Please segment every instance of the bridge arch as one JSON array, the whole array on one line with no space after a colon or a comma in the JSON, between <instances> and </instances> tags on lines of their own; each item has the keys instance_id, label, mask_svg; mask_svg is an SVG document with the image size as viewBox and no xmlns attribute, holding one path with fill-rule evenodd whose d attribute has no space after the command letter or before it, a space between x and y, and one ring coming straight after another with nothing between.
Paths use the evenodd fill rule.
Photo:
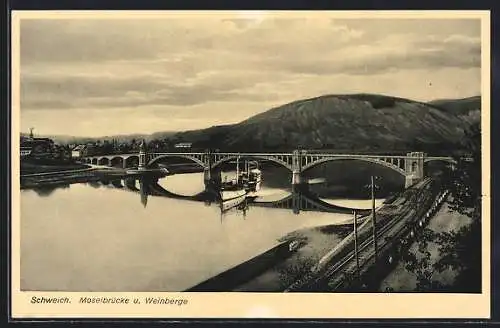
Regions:
<instances>
[{"instance_id":1,"label":"bridge arch","mask_svg":"<svg viewBox=\"0 0 500 328\"><path fill-rule=\"evenodd\" d=\"M432 158L433 157L424 159L424 163L435 162L435 161L446 162L455 165L457 164L457 161L454 159L450 157L438 157Z\"/></svg>"},{"instance_id":2,"label":"bridge arch","mask_svg":"<svg viewBox=\"0 0 500 328\"><path fill-rule=\"evenodd\" d=\"M97 160L97 164L100 165L109 165L110 163L110 161L108 157L102 157Z\"/></svg>"},{"instance_id":3,"label":"bridge arch","mask_svg":"<svg viewBox=\"0 0 500 328\"><path fill-rule=\"evenodd\" d=\"M112 182L108 179L102 178L99 181L103 186L107 186Z\"/></svg>"},{"instance_id":4,"label":"bridge arch","mask_svg":"<svg viewBox=\"0 0 500 328\"><path fill-rule=\"evenodd\" d=\"M397 172L404 177L408 176L406 171L399 166L395 165L380 159L369 157L325 157L303 166L301 172L303 172L320 164L332 161L345 160L358 160L372 163L380 165L391 169Z\"/></svg>"},{"instance_id":5,"label":"bridge arch","mask_svg":"<svg viewBox=\"0 0 500 328\"><path fill-rule=\"evenodd\" d=\"M190 160L196 163L205 169L206 165L202 160L201 160L193 156L186 155L180 154L166 154L164 155L160 155L153 158L148 161L147 166L149 166L155 163L159 160L165 158L182 158Z\"/></svg>"},{"instance_id":6,"label":"bridge arch","mask_svg":"<svg viewBox=\"0 0 500 328\"><path fill-rule=\"evenodd\" d=\"M292 171L292 168L290 164L277 158L273 156L259 155L255 155L251 154L253 155L232 155L224 157L216 161L212 164L212 168L214 168L222 164L232 160L236 160L238 157L243 160L248 159L248 160L253 159L267 160L278 164L283 167L284 167L290 171Z\"/></svg>"},{"instance_id":7,"label":"bridge arch","mask_svg":"<svg viewBox=\"0 0 500 328\"><path fill-rule=\"evenodd\" d=\"M129 156L125 158L124 159L124 163L125 167L139 166L139 156L137 155L131 155L133 156Z\"/></svg>"},{"instance_id":8,"label":"bridge arch","mask_svg":"<svg viewBox=\"0 0 500 328\"><path fill-rule=\"evenodd\" d=\"M117 167L115 166L123 167L124 162L125 160L124 158L120 156L116 156L116 157L111 158L110 162L111 166Z\"/></svg>"},{"instance_id":9,"label":"bridge arch","mask_svg":"<svg viewBox=\"0 0 500 328\"><path fill-rule=\"evenodd\" d=\"M124 188L124 185L122 183L122 179L118 179L114 180L111 180L111 185L116 188L120 188L118 189Z\"/></svg>"},{"instance_id":10,"label":"bridge arch","mask_svg":"<svg viewBox=\"0 0 500 328\"><path fill-rule=\"evenodd\" d=\"M98 159L97 158L93 158L92 160L91 158L91 164L96 165L98 164Z\"/></svg>"},{"instance_id":11,"label":"bridge arch","mask_svg":"<svg viewBox=\"0 0 500 328\"><path fill-rule=\"evenodd\" d=\"M449 158L443 157L441 158L428 158L424 160L424 168L428 175L429 174L434 174L442 169L453 170L455 170L458 164L456 160L450 157ZM437 172L436 170L437 167Z\"/></svg>"}]
</instances>

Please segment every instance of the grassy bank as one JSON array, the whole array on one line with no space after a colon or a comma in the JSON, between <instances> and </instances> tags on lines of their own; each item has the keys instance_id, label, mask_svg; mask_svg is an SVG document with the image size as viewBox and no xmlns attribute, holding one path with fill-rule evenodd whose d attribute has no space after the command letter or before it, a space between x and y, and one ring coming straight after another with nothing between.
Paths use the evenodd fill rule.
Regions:
<instances>
[{"instance_id":1,"label":"grassy bank","mask_svg":"<svg viewBox=\"0 0 500 328\"><path fill-rule=\"evenodd\" d=\"M75 183L82 183L92 181L96 181L100 179L96 171L92 170L83 170L77 171L69 170L58 173L50 174L50 172L44 172L49 174L30 176L21 176L20 183L21 190L22 189L50 186L54 186L70 184Z\"/></svg>"},{"instance_id":2,"label":"grassy bank","mask_svg":"<svg viewBox=\"0 0 500 328\"><path fill-rule=\"evenodd\" d=\"M83 164L77 163L73 161L69 161L46 159L35 160L34 158L29 160L22 160L20 164L20 171L21 175L42 173L46 173L64 171L79 170L89 168L90 166Z\"/></svg>"}]
</instances>

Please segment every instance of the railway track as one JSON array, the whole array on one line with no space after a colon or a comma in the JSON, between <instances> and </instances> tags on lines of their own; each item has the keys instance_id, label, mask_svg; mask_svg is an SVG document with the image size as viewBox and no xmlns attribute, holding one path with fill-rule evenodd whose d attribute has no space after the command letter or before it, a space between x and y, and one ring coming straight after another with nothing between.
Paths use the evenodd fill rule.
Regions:
<instances>
[{"instance_id":1,"label":"railway track","mask_svg":"<svg viewBox=\"0 0 500 328\"><path fill-rule=\"evenodd\" d=\"M386 252L389 243L384 241L393 237L399 237L407 234L408 227L413 227L418 218L424 216L426 211L432 206L432 202L436 197L437 193L433 190L432 180L426 179L413 187L413 190L409 191L410 195L403 201L399 207L400 211L397 215L380 211L378 215L385 214L385 218L377 222L377 238L379 246L379 252ZM343 256L334 264L325 269L311 272L304 277L287 288L284 292L307 291L325 291L325 286L329 289L337 290L345 284L346 280L340 273L349 274L356 271L356 265L354 248L353 244L346 246L349 252ZM375 249L371 235L365 232L365 237L358 246L358 255L360 268L368 266L375 256Z\"/></svg>"}]
</instances>

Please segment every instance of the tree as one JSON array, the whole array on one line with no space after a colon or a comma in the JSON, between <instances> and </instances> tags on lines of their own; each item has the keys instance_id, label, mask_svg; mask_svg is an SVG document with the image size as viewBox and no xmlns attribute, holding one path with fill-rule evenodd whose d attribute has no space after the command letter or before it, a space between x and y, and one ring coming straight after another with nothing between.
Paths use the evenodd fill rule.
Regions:
<instances>
[{"instance_id":1,"label":"tree","mask_svg":"<svg viewBox=\"0 0 500 328\"><path fill-rule=\"evenodd\" d=\"M466 131L463 146L469 153L465 156L457 156L455 169L446 171L443 177L443 188L450 191L451 199L449 203L450 211L455 211L472 219L470 224L456 231L434 234L426 233L419 241L419 254L410 252L404 256L407 271L415 274L417 281L417 291L433 291L446 289L450 291L461 292L480 292L481 288L481 149L481 134L479 124L475 124ZM441 272L450 268L458 273L453 286L443 286L433 279L434 273ZM436 242L439 246L440 259L434 264L430 264L430 254L427 249L428 242Z\"/></svg>"},{"instance_id":2,"label":"tree","mask_svg":"<svg viewBox=\"0 0 500 328\"><path fill-rule=\"evenodd\" d=\"M450 209L471 218L472 223L455 232L439 234L438 241L441 246L440 252L442 257L436 266L440 271L449 268L459 271L455 286L458 290L465 292L479 292L481 288L481 211L482 187L481 164L481 134L479 122L468 130L464 139L469 158L458 158L457 163L457 169L452 172L448 187L453 198L450 204Z\"/></svg>"},{"instance_id":3,"label":"tree","mask_svg":"<svg viewBox=\"0 0 500 328\"><path fill-rule=\"evenodd\" d=\"M432 279L436 270L433 266L431 260L431 254L428 249L428 244L436 239L436 234L431 230L426 228L419 236L418 252L408 252L403 254L402 258L405 263L405 269L410 272L414 273L417 279L416 291L440 290L444 287L438 282Z\"/></svg>"},{"instance_id":4,"label":"tree","mask_svg":"<svg viewBox=\"0 0 500 328\"><path fill-rule=\"evenodd\" d=\"M452 171L447 182L447 186L453 196L453 200L450 205L452 209L475 220L479 220L480 218L482 183L481 170L481 134L479 125L475 124L466 133L464 140L465 145L469 152L466 158L456 158L457 162L456 169Z\"/></svg>"}]
</instances>

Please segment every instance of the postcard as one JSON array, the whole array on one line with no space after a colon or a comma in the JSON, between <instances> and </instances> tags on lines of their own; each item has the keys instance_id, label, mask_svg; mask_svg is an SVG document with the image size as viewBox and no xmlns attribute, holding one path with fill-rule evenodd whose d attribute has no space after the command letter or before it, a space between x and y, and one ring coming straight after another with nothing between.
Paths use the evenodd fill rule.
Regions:
<instances>
[{"instance_id":1,"label":"postcard","mask_svg":"<svg viewBox=\"0 0 500 328\"><path fill-rule=\"evenodd\" d=\"M13 318L318 318L490 318L490 15L484 11L12 11L12 125L11 309Z\"/></svg>"}]
</instances>

